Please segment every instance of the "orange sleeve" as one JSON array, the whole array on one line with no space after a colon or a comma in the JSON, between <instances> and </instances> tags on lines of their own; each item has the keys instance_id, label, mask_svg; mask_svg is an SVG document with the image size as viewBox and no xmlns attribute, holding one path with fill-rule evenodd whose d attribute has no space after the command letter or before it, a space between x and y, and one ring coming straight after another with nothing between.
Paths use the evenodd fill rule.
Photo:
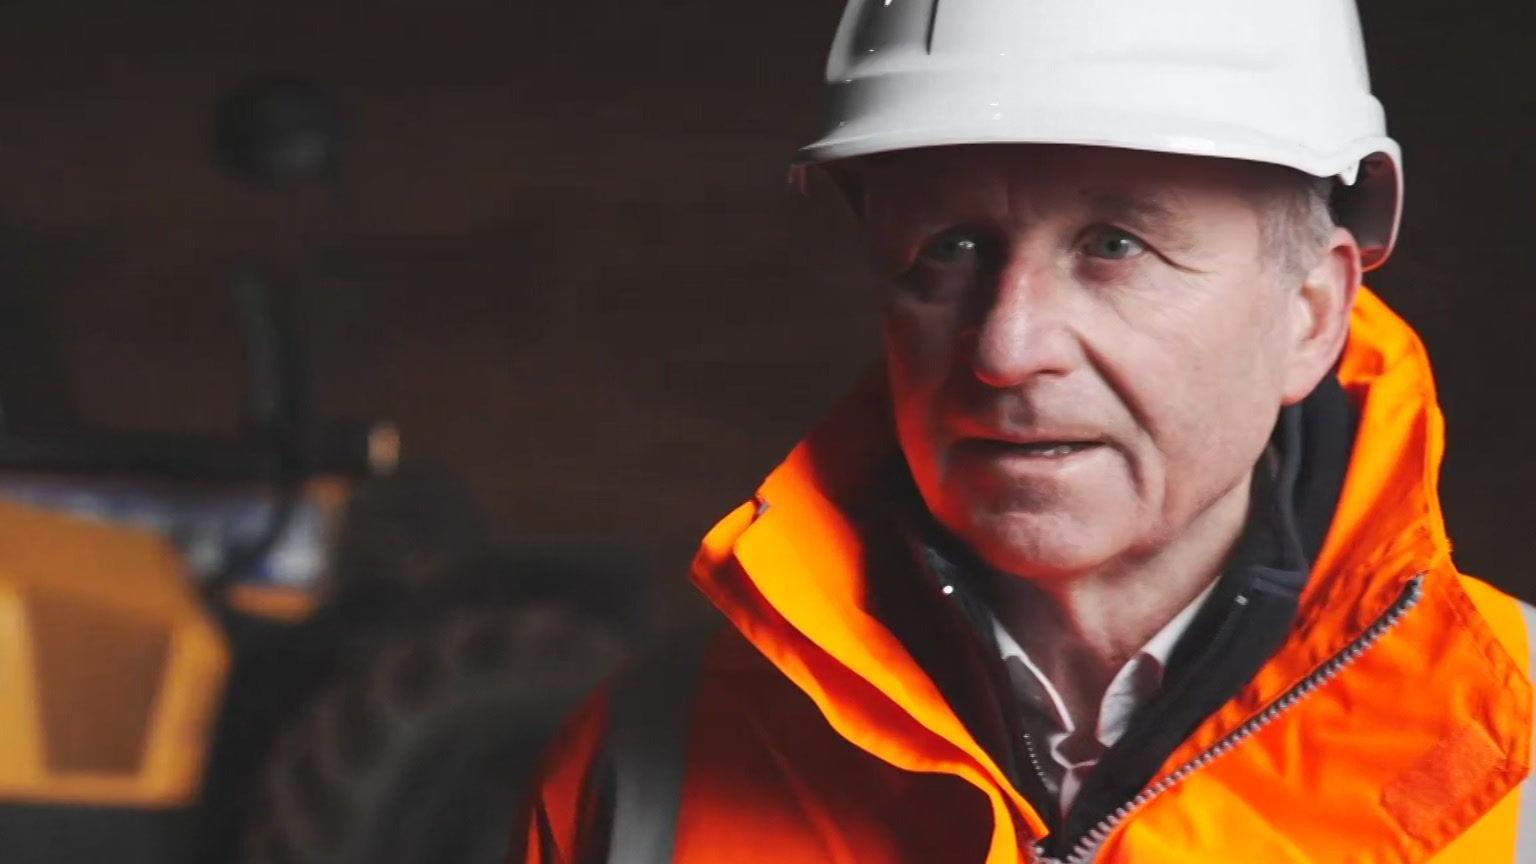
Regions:
<instances>
[{"instance_id":1,"label":"orange sleeve","mask_svg":"<svg viewBox=\"0 0 1536 864\"><path fill-rule=\"evenodd\" d=\"M595 842L605 846L608 815L597 789L596 775L602 742L606 732L608 709L608 687L604 685L595 692L554 738L545 753L537 779L516 828L523 834L513 838L507 864L573 864L591 859L594 851L583 848Z\"/></svg>"}]
</instances>

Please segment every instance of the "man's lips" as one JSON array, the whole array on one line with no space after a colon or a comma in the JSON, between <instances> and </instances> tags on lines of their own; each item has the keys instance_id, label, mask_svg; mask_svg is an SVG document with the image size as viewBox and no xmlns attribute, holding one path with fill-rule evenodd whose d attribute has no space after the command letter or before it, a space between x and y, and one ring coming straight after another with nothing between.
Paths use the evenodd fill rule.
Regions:
<instances>
[{"instance_id":1,"label":"man's lips","mask_svg":"<svg viewBox=\"0 0 1536 864\"><path fill-rule=\"evenodd\" d=\"M969 437L957 442L960 448L982 453L1001 456L1006 455L1046 458L1063 458L1103 446L1104 441L1064 436L1029 436L1016 438Z\"/></svg>"}]
</instances>

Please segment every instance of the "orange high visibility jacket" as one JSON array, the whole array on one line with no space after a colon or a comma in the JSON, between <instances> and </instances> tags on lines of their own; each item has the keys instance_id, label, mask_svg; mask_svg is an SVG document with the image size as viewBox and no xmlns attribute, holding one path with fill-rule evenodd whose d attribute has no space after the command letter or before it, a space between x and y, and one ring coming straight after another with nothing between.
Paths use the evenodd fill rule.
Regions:
<instances>
[{"instance_id":1,"label":"orange high visibility jacket","mask_svg":"<svg viewBox=\"0 0 1536 864\"><path fill-rule=\"evenodd\" d=\"M866 480L874 457L895 447L881 386L867 386L850 398L767 478L755 499L732 512L705 537L692 578L731 623L693 650L691 672L677 665L649 680L621 681L599 692L556 740L511 859L547 864L615 862L899 864L1038 861L1046 824L868 602L861 527L842 502ZM1067 859L1105 863L1423 862L1470 864L1536 860L1536 790L1521 789L1531 764L1532 702L1527 606L1455 570L1435 488L1445 439L1429 365L1418 337L1375 296L1362 289L1338 378L1359 414L1358 434L1335 514L1288 637L1258 673L1171 752L1149 785L1085 837ZM611 713L620 692L637 686L674 705L673 717L640 730L656 741L650 780L635 759L604 756L616 736L637 740Z\"/></svg>"}]
</instances>

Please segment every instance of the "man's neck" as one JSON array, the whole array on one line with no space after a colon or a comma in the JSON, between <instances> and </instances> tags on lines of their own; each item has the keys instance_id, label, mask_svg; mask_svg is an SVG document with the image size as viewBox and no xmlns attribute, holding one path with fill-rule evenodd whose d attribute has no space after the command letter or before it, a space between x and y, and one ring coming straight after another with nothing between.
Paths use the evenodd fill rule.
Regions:
<instances>
[{"instance_id":1,"label":"man's neck","mask_svg":"<svg viewBox=\"0 0 1536 864\"><path fill-rule=\"evenodd\" d=\"M990 590L995 611L1003 625L1060 691L1074 717L1093 716L1115 672L1218 577L1245 527L1250 507L1251 477L1206 508L1177 539L1150 556L1132 561L1117 561L1093 571L1045 582L995 573Z\"/></svg>"}]
</instances>

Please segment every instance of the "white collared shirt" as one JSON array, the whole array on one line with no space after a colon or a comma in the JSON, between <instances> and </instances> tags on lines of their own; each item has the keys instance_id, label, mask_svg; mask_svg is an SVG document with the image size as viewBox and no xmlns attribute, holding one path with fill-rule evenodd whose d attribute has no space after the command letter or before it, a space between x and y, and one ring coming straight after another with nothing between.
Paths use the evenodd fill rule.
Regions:
<instances>
[{"instance_id":1,"label":"white collared shirt","mask_svg":"<svg viewBox=\"0 0 1536 864\"><path fill-rule=\"evenodd\" d=\"M1058 690L994 615L992 625L1013 690L1024 713L1023 727L1036 746L1043 741L1047 752L1036 752L1046 784L1057 796L1060 813L1066 813L1103 753L1123 735L1135 711L1151 699L1161 686L1168 659L1174 647L1216 585L1214 581L1159 630L1111 679L1098 709L1096 728L1079 730L1079 719L1071 716Z\"/></svg>"}]
</instances>

